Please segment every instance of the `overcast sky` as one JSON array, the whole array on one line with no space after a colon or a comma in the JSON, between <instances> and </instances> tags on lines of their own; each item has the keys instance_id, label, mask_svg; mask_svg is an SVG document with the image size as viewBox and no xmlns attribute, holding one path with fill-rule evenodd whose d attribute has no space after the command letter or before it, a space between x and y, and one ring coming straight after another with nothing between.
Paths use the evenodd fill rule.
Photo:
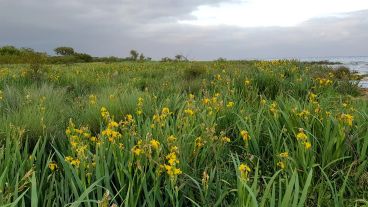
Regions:
<instances>
[{"instance_id":1,"label":"overcast sky","mask_svg":"<svg viewBox=\"0 0 368 207\"><path fill-rule=\"evenodd\" d=\"M204 0L0 0L0 46L10 44L19 47L29 47L52 54L52 49L58 46L72 46L78 51L87 53L97 56L127 56L130 49L135 49L145 54L156 59L166 56L172 57L177 54L181 54L191 59L214 59L221 57L230 59L332 56L361 56L368 55L368 0Z\"/></svg>"}]
</instances>

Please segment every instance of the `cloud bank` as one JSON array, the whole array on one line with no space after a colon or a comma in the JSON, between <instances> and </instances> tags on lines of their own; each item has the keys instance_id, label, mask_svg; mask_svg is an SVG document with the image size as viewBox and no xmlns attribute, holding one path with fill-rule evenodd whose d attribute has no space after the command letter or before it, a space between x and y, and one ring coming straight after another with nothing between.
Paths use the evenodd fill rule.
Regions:
<instances>
[{"instance_id":1,"label":"cloud bank","mask_svg":"<svg viewBox=\"0 0 368 207\"><path fill-rule=\"evenodd\" d=\"M219 7L224 0L157 0L153 1L143 0L66 0L62 1L48 0L0 0L0 45L10 44L20 47L31 47L35 49L52 53L52 49L58 46L71 46L81 52L85 52L97 56L127 56L130 49L136 49L151 57L158 59L165 56L173 56L180 53L191 59L214 59L221 57L232 59L259 58L308 57L317 56L337 56L368 55L368 48L364 45L368 37L368 10L355 11L331 17L313 18L292 27L245 27L225 25L199 25L183 24L179 22L195 20L192 12L204 5ZM236 4L238 0L231 1Z\"/></svg>"}]
</instances>

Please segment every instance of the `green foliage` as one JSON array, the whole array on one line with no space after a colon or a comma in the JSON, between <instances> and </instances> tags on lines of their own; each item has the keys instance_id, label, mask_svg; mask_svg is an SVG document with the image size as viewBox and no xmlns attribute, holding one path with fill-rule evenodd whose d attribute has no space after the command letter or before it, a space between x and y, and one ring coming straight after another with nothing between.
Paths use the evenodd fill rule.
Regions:
<instances>
[{"instance_id":1,"label":"green foliage","mask_svg":"<svg viewBox=\"0 0 368 207\"><path fill-rule=\"evenodd\" d=\"M186 67L184 70L184 78L187 80L191 80L199 78L202 75L206 73L206 66L202 64L197 63L193 63L188 66L190 67Z\"/></svg>"},{"instance_id":2,"label":"green foliage","mask_svg":"<svg viewBox=\"0 0 368 207\"><path fill-rule=\"evenodd\" d=\"M3 46L5 47L1 47L0 50L0 56L11 55L20 55L21 51L16 48L13 46Z\"/></svg>"},{"instance_id":3,"label":"green foliage","mask_svg":"<svg viewBox=\"0 0 368 207\"><path fill-rule=\"evenodd\" d=\"M67 56L74 55L75 53L74 49L71 47L58 47L54 49L54 52L58 55Z\"/></svg>"},{"instance_id":4,"label":"green foliage","mask_svg":"<svg viewBox=\"0 0 368 207\"><path fill-rule=\"evenodd\" d=\"M78 53L74 55L76 56L76 57L84 62L91 62L93 61L93 57L91 55L83 53Z\"/></svg>"},{"instance_id":5,"label":"green foliage","mask_svg":"<svg viewBox=\"0 0 368 207\"><path fill-rule=\"evenodd\" d=\"M368 204L367 197L368 104L365 98L355 93L359 88L347 78L336 74L328 68L294 61L239 61L191 62L182 61L156 62L129 61L122 63L91 63L60 65L48 65L49 57L41 56L29 56L25 65L0 65L0 206L212 206L358 206ZM77 58L73 55L63 58Z\"/></svg>"}]
</instances>

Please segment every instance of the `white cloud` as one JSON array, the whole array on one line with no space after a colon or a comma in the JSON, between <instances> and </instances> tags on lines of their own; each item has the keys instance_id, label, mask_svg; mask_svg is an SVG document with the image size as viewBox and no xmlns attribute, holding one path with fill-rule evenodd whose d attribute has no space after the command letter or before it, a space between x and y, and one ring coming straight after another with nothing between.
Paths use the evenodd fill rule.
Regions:
<instances>
[{"instance_id":1,"label":"white cloud","mask_svg":"<svg viewBox=\"0 0 368 207\"><path fill-rule=\"evenodd\" d=\"M241 2L223 3L217 6L209 5L199 6L196 10L191 13L196 19L190 20L183 20L178 22L185 24L190 24L203 26L216 25L228 25L244 27L292 26L295 26L303 22L313 18L320 17L340 16L344 13L368 9L368 0L276 0L245 0Z\"/></svg>"}]
</instances>

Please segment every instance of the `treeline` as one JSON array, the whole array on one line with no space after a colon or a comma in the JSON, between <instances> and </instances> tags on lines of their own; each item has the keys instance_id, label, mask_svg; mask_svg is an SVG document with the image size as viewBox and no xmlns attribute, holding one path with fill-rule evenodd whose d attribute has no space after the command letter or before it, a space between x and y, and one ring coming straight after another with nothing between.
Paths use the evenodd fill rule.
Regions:
<instances>
[{"instance_id":1,"label":"treeline","mask_svg":"<svg viewBox=\"0 0 368 207\"><path fill-rule=\"evenodd\" d=\"M129 57L122 58L113 56L107 57L94 57L89 54L77 52L71 47L58 47L54 49L55 55L50 55L44 52L38 52L31 48L18 48L9 45L7 46L0 47L0 64L14 64L29 63L31 64L35 61L52 64L66 64L75 63L98 62L112 62L135 61L149 61L152 59L146 56L142 53L140 53L135 50L131 50Z\"/></svg>"}]
</instances>

